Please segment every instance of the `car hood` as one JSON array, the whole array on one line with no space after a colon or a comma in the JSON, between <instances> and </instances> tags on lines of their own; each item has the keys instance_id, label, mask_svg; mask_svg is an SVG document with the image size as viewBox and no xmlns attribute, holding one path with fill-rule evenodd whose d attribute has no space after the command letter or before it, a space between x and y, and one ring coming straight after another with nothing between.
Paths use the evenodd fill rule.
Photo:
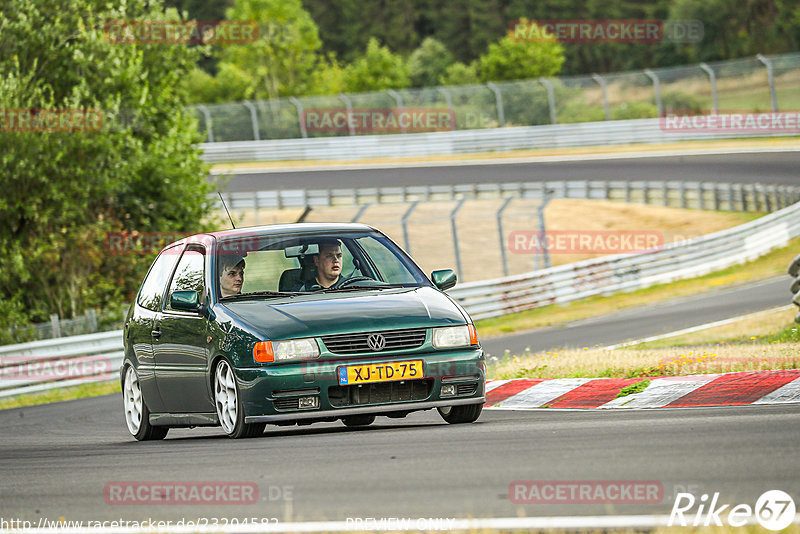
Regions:
<instances>
[{"instance_id":1,"label":"car hood","mask_svg":"<svg viewBox=\"0 0 800 534\"><path fill-rule=\"evenodd\" d=\"M221 305L262 335L264 339L284 339L368 331L464 324L466 319L459 309L447 296L432 288L422 287L359 292L355 293L333 293L297 296L293 298L267 299L226 302Z\"/></svg>"}]
</instances>

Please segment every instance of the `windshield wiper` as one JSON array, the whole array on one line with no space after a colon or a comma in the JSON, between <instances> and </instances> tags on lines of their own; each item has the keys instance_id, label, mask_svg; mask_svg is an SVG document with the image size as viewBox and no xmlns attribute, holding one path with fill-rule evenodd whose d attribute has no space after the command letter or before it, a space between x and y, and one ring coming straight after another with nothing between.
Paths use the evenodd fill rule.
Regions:
<instances>
[{"instance_id":1,"label":"windshield wiper","mask_svg":"<svg viewBox=\"0 0 800 534\"><path fill-rule=\"evenodd\" d=\"M251 298L268 297L292 297L301 294L306 294L303 292L292 292L270 291L259 291L257 292L244 293L222 297L219 299L224 301L231 300L246 300Z\"/></svg>"}]
</instances>

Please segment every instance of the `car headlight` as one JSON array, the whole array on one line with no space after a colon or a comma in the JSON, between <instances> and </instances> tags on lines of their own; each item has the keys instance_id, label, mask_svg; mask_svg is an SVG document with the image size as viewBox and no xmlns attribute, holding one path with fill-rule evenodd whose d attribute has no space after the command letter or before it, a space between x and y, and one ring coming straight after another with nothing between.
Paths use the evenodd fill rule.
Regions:
<instances>
[{"instance_id":1,"label":"car headlight","mask_svg":"<svg viewBox=\"0 0 800 534\"><path fill-rule=\"evenodd\" d=\"M469 346L478 344L477 332L473 324L448 327L432 328L432 343L435 348L451 348Z\"/></svg>"},{"instance_id":2,"label":"car headlight","mask_svg":"<svg viewBox=\"0 0 800 534\"><path fill-rule=\"evenodd\" d=\"M318 344L314 338L301 338L281 341L265 341L256 343L253 350L254 360L260 363L277 362L291 360L312 359L317 358L320 354Z\"/></svg>"}]
</instances>

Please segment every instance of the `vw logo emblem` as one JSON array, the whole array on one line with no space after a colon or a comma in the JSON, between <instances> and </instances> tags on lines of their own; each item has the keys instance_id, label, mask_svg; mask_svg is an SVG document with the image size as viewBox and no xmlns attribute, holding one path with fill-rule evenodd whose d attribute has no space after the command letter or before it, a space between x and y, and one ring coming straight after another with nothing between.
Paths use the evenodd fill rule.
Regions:
<instances>
[{"instance_id":1,"label":"vw logo emblem","mask_svg":"<svg viewBox=\"0 0 800 534\"><path fill-rule=\"evenodd\" d=\"M370 334L367 338L367 344L371 350L377 352L383 350L385 347L385 339L383 335L379 334Z\"/></svg>"}]
</instances>

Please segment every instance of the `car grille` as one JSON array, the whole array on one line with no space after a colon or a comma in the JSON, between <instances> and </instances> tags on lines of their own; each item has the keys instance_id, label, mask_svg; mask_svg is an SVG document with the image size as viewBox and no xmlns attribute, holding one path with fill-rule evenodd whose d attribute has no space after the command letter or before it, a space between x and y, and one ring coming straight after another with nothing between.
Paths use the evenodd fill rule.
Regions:
<instances>
[{"instance_id":1,"label":"car grille","mask_svg":"<svg viewBox=\"0 0 800 534\"><path fill-rule=\"evenodd\" d=\"M433 380L409 380L401 381L330 387L328 391L329 400L332 406L347 406L423 400L430 396L433 384Z\"/></svg>"},{"instance_id":2,"label":"car grille","mask_svg":"<svg viewBox=\"0 0 800 534\"><path fill-rule=\"evenodd\" d=\"M323 336L322 341L331 353L340 354L373 353L409 349L419 347L426 341L426 329L420 329L409 329L373 332L364 332L351 334ZM368 344L368 337L376 334L382 335L385 341L385 347L379 351L373 350Z\"/></svg>"}]
</instances>

